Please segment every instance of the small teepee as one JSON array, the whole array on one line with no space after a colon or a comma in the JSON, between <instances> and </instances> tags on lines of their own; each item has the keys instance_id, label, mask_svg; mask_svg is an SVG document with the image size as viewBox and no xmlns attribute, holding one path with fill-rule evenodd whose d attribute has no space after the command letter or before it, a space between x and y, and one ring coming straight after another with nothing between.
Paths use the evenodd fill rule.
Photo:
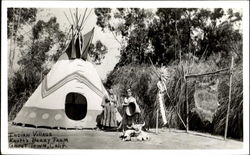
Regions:
<instances>
[{"instance_id":1,"label":"small teepee","mask_svg":"<svg viewBox=\"0 0 250 155\"><path fill-rule=\"evenodd\" d=\"M59 59L54 65L51 70L44 79L19 112L13 122L14 124L29 125L36 127L63 128L69 129L70 128L77 129L88 128L92 128L96 126L96 118L102 111L101 103L103 102L103 98L107 93L96 70L92 64L87 61L88 51L89 43L90 45L94 33L94 29L82 36L81 33L83 22L79 25L79 21L78 12L76 12L75 22L73 18L72 19L76 25L72 25L72 39ZM86 20L84 19L85 15L84 14L82 21Z\"/></svg>"}]
</instances>

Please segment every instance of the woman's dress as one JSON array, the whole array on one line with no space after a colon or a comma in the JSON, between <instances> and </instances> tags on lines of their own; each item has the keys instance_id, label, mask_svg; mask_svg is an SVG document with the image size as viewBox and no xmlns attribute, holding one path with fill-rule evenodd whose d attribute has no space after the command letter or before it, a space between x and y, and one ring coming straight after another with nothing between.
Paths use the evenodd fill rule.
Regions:
<instances>
[{"instance_id":1,"label":"woman's dress","mask_svg":"<svg viewBox=\"0 0 250 155\"><path fill-rule=\"evenodd\" d=\"M118 111L117 111L116 107L116 103L115 99L111 94L110 100L107 98L106 98L104 103L102 104L103 108L103 116L101 120L101 124L103 127L107 127L114 128L118 126L117 120L116 116Z\"/></svg>"}]
</instances>

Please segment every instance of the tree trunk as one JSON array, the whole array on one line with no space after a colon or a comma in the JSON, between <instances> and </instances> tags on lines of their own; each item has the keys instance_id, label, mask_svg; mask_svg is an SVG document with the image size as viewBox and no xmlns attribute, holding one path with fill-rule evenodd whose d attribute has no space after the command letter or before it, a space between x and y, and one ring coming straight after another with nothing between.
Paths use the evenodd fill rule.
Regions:
<instances>
[{"instance_id":1,"label":"tree trunk","mask_svg":"<svg viewBox=\"0 0 250 155\"><path fill-rule=\"evenodd\" d=\"M13 44L12 46L13 39L14 29L15 19L13 16L12 27L10 37L10 44L9 49L10 47L9 52L9 67L10 67L9 69L11 72L12 68L12 50ZM13 14L15 14L15 8L13 8Z\"/></svg>"},{"instance_id":2,"label":"tree trunk","mask_svg":"<svg viewBox=\"0 0 250 155\"><path fill-rule=\"evenodd\" d=\"M17 25L16 32L13 34L15 34L14 38L14 42L12 54L11 63L11 67L13 70L13 64L15 57L16 42L17 36L17 31L19 27L21 13L21 9L20 8L18 16L17 19L18 17L17 21Z\"/></svg>"}]
</instances>

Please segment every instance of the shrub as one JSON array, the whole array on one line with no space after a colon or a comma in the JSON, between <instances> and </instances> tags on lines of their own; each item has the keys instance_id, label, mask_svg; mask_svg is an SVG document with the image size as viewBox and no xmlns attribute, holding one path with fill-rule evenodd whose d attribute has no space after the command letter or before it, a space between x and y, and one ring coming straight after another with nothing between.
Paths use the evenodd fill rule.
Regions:
<instances>
[{"instance_id":1,"label":"shrub","mask_svg":"<svg viewBox=\"0 0 250 155\"><path fill-rule=\"evenodd\" d=\"M227 109L229 84L229 76L221 75L217 75L198 78L192 78L188 80L188 87L189 119L189 126L190 130L193 130L223 135L224 131L226 113ZM158 106L156 95L157 95L157 85L158 78L152 66L143 65L128 65L115 70L110 74L107 83L111 84L118 96L121 103L122 99L126 92L126 89L131 88L141 109L141 121L146 120L150 125L150 127L155 127L156 114L156 110ZM185 129L178 115L178 113L185 123L186 113L185 81L184 75L189 74L198 74L216 71L220 68L211 60L197 62L184 60L181 64L174 63L167 67L156 68L157 72L161 72L166 78L167 93L165 96L165 102L166 114L170 127L180 129ZM218 90L218 99L220 105L213 117L213 121L210 122L200 118L199 114L194 110L195 106L194 100L195 84L200 83L215 81L219 79ZM243 135L242 125L243 123L242 100L243 96L242 89L243 91L242 82L242 65L238 65L233 75L232 94L231 110L229 120L228 135L233 138L242 139ZM160 114L159 117L159 124L160 128L163 123Z\"/></svg>"}]
</instances>

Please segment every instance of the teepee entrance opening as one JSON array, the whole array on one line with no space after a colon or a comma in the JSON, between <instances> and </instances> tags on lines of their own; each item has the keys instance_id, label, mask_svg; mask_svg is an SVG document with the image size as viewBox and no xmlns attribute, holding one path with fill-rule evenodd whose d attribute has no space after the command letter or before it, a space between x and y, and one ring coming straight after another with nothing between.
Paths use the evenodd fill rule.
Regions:
<instances>
[{"instance_id":1,"label":"teepee entrance opening","mask_svg":"<svg viewBox=\"0 0 250 155\"><path fill-rule=\"evenodd\" d=\"M65 104L65 112L68 118L72 119L73 120L80 120L84 119L87 113L87 99L82 95L78 93L68 93L66 97Z\"/></svg>"}]
</instances>

